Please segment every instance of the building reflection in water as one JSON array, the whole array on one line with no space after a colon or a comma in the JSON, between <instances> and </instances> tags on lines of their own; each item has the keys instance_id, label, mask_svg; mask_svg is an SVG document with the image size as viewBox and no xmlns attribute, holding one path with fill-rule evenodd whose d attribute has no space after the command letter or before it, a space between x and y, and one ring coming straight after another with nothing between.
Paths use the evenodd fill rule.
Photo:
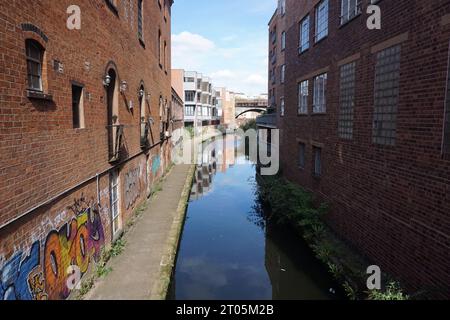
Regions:
<instances>
[{"instance_id":1,"label":"building reflection in water","mask_svg":"<svg viewBox=\"0 0 450 320\"><path fill-rule=\"evenodd\" d=\"M198 151L197 158L197 163L198 163L191 192L191 200L197 200L206 195L211 191L211 188L214 177L217 172L226 173L227 170L235 165L235 153L236 155L235 139L235 135L224 135L222 139L213 139L203 143L203 147Z\"/></svg>"}]
</instances>

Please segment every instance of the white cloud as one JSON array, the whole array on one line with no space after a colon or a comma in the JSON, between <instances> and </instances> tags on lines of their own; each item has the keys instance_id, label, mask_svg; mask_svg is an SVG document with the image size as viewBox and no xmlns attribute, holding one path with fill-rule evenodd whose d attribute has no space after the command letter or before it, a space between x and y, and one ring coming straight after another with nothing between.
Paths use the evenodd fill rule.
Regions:
<instances>
[{"instance_id":1,"label":"white cloud","mask_svg":"<svg viewBox=\"0 0 450 320\"><path fill-rule=\"evenodd\" d=\"M235 73L231 71L226 69L227 70L221 70L211 73L211 77L215 79L219 79L217 78L224 79L232 79L236 77L236 75Z\"/></svg>"},{"instance_id":2,"label":"white cloud","mask_svg":"<svg viewBox=\"0 0 450 320\"><path fill-rule=\"evenodd\" d=\"M246 93L252 95L256 95L267 91L267 62L263 66L263 62L267 61L267 45L266 40L251 43L245 42L240 45L234 42L232 47L221 47L217 45L209 39L201 35L185 31L172 36L172 40L173 68L177 68L193 71L197 71L210 76L215 86L224 86L234 91Z\"/></svg>"},{"instance_id":3,"label":"white cloud","mask_svg":"<svg viewBox=\"0 0 450 320\"><path fill-rule=\"evenodd\" d=\"M262 85L267 84L267 79L260 74L250 74L245 80L245 82L249 84Z\"/></svg>"},{"instance_id":4,"label":"white cloud","mask_svg":"<svg viewBox=\"0 0 450 320\"><path fill-rule=\"evenodd\" d=\"M179 51L187 52L186 51L199 53L200 52L206 52L215 48L215 44L211 40L207 39L200 35L192 33L185 31L177 35L172 35L172 46Z\"/></svg>"}]
</instances>

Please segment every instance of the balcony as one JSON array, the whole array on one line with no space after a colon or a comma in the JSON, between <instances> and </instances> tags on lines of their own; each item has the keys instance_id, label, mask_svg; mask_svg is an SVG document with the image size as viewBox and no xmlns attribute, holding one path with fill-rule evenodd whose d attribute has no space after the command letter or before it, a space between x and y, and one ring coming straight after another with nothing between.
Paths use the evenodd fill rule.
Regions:
<instances>
[{"instance_id":1,"label":"balcony","mask_svg":"<svg viewBox=\"0 0 450 320\"><path fill-rule=\"evenodd\" d=\"M127 157L127 152L124 143L124 125L112 125L107 127L108 133L109 155L109 162L114 163L124 159Z\"/></svg>"}]
</instances>

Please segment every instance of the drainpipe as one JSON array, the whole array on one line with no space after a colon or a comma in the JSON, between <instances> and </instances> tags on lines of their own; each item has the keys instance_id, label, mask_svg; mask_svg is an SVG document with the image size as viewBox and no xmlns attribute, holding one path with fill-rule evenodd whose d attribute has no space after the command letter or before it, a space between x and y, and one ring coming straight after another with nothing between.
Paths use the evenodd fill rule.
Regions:
<instances>
[{"instance_id":1,"label":"drainpipe","mask_svg":"<svg viewBox=\"0 0 450 320\"><path fill-rule=\"evenodd\" d=\"M100 176L97 172L96 176L97 190L97 204L99 208L101 207L100 200L100 184L99 182Z\"/></svg>"}]
</instances>

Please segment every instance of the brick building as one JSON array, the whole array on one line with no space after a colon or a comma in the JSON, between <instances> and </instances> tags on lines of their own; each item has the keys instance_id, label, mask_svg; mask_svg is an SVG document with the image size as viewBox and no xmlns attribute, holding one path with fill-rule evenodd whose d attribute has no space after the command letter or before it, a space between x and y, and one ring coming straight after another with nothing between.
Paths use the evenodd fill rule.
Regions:
<instances>
[{"instance_id":1,"label":"brick building","mask_svg":"<svg viewBox=\"0 0 450 320\"><path fill-rule=\"evenodd\" d=\"M285 80L269 86L269 91L277 88L275 102L278 106L278 126L281 131L281 163L283 174L331 204L330 224L338 234L351 243L384 271L396 277L413 293L423 291L429 296L450 297L450 111L449 78L450 4L447 0L422 1L398 0L313 0L309 1L281 0L284 13L279 9L270 24L271 31L276 30L278 39L285 37L285 51L277 50L278 57L269 59L269 69L273 69L273 59L285 59ZM381 30L367 28L369 2L377 4L381 10ZM275 47L271 36L270 47Z\"/></svg>"},{"instance_id":2,"label":"brick building","mask_svg":"<svg viewBox=\"0 0 450 320\"><path fill-rule=\"evenodd\" d=\"M145 1L93 0L78 0L76 8L72 0L50 1L0 0L0 269L0 299L65 299L71 294L66 284L68 266L76 264L84 275L100 256L102 248L109 245L119 236L135 208L141 204L170 161L171 103L172 96L170 74L171 0ZM81 18L81 29L70 30L66 24L69 19Z\"/></svg>"}]
</instances>

